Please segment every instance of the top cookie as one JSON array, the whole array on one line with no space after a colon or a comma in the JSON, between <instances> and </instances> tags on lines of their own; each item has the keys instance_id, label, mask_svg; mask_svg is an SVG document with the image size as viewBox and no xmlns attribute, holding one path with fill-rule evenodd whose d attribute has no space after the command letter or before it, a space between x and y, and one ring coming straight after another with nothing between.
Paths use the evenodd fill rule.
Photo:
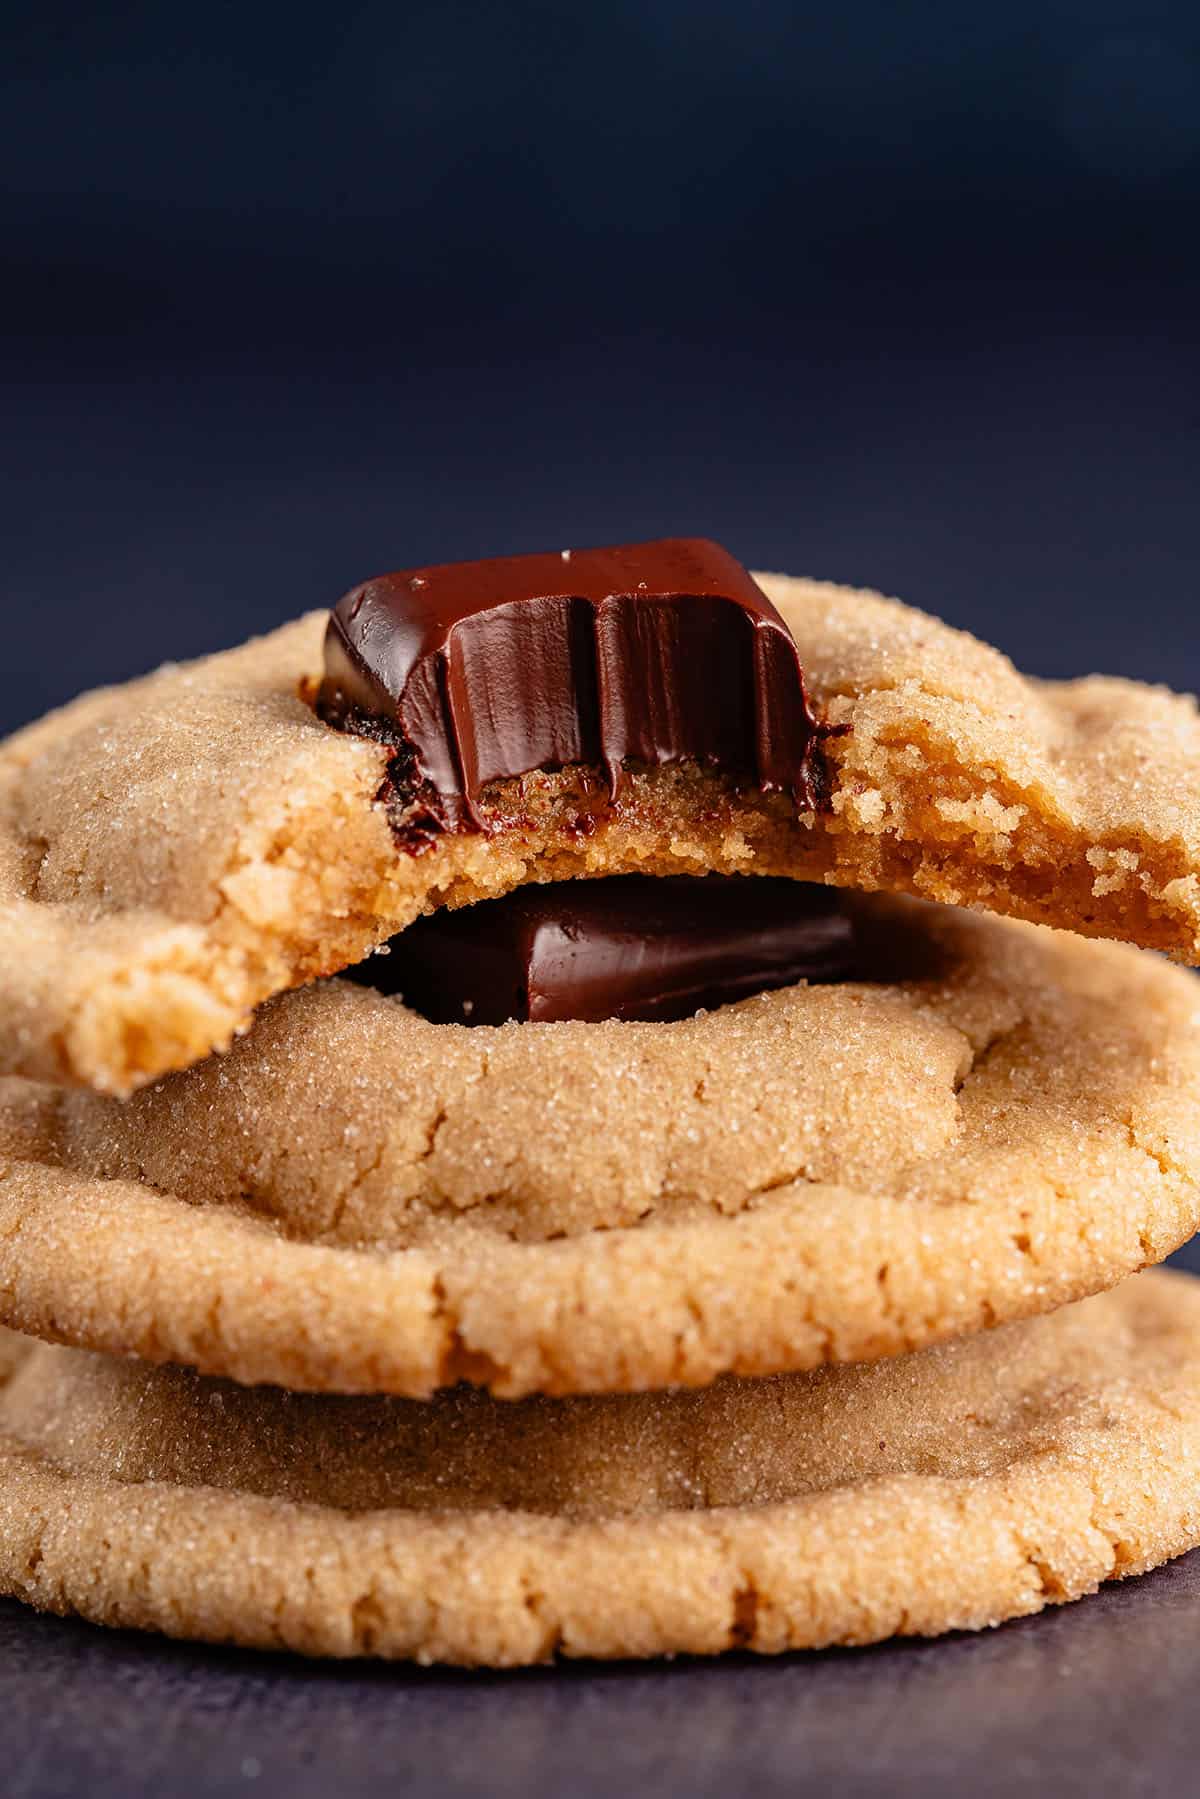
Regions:
<instances>
[{"instance_id":1,"label":"top cookie","mask_svg":"<svg viewBox=\"0 0 1200 1799\"><path fill-rule=\"evenodd\" d=\"M799 810L792 794L755 792L694 764L628 768L612 801L588 765L494 781L479 796L487 831L439 835L418 853L400 846L380 798L392 753L385 744L329 729L299 694L319 672L325 614L315 614L238 649L86 696L13 737L0 751L0 1069L122 1094L227 1045L268 995L351 964L423 911L500 894L526 881L630 871L775 873L978 906L1200 960L1200 726L1195 701L1115 678L1048 684L1021 677L1001 654L893 600L828 584L759 576L793 632L817 712L846 731L823 744L830 791L827 810Z\"/></svg>"}]
</instances>

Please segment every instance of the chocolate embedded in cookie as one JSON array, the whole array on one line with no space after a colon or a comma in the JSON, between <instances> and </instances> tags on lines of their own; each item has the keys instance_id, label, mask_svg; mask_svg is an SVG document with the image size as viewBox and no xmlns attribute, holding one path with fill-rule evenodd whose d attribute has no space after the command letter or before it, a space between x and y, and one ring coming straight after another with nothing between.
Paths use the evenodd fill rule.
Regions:
<instances>
[{"instance_id":1,"label":"chocolate embedded in cookie","mask_svg":"<svg viewBox=\"0 0 1200 1799\"><path fill-rule=\"evenodd\" d=\"M395 1000L338 977L297 988L270 1003L232 1050L122 1100L0 1080L0 1321L26 1332L288 1387L423 1395L465 1378L505 1396L703 1385L725 1371L755 1374L889 1355L1064 1304L1173 1251L1200 1223L1200 1020L1193 977L1147 956L945 908L853 895L870 980L790 986L671 1025L574 1023L475 1030L431 1023Z\"/></svg>"},{"instance_id":2,"label":"chocolate embedded in cookie","mask_svg":"<svg viewBox=\"0 0 1200 1799\"><path fill-rule=\"evenodd\" d=\"M854 925L837 890L782 879L726 877L655 877L633 875L589 881L569 881L519 889L502 899L423 918L392 940L385 955L372 956L349 973L369 987L403 996L407 1004L433 1022L496 1026L506 1021L623 1020L669 1021L800 981L846 979L854 960Z\"/></svg>"},{"instance_id":3,"label":"chocolate embedded in cookie","mask_svg":"<svg viewBox=\"0 0 1200 1799\"><path fill-rule=\"evenodd\" d=\"M979 906L1094 936L1112 936L1200 963L1200 714L1193 699L1108 677L1044 684L1022 676L997 652L913 609L860 590L757 574L794 637L814 702L828 723L847 729L819 746L829 808L812 814L696 764L628 768L617 804L593 803L604 772L588 765L515 777L484 794L488 834L442 831L419 857L397 843L392 810L376 803L398 759L395 746L326 727L299 695L318 684L328 610L229 651L83 697L0 745L0 1070L125 1094L231 1043L266 997L358 961L428 910L492 899L531 881L626 874L749 873L912 893L952 905Z\"/></svg>"},{"instance_id":4,"label":"chocolate embedded in cookie","mask_svg":"<svg viewBox=\"0 0 1200 1799\"><path fill-rule=\"evenodd\" d=\"M335 606L327 632L317 711L330 723L395 743L401 754L393 778L403 799L419 801L426 830L480 828L480 792L491 782L537 770L600 763L615 796L627 759L651 767L689 760L748 781L763 792L792 792L804 809L814 807L822 792L819 758L820 727L809 703L795 642L779 613L745 569L717 544L702 539L667 539L649 543L425 567L378 577L351 591Z\"/></svg>"}]
</instances>

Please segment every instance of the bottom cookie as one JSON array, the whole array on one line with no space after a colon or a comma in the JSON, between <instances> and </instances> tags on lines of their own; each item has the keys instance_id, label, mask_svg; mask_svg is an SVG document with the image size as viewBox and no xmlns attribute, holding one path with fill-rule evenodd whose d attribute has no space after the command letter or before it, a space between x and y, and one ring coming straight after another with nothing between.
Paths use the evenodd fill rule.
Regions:
<instances>
[{"instance_id":1,"label":"bottom cookie","mask_svg":"<svg viewBox=\"0 0 1200 1799\"><path fill-rule=\"evenodd\" d=\"M1104 1580L1142 1571L1200 1542L1200 1282L1155 1272L1049 1316L899 1359L662 1394L505 1403L459 1388L430 1401L296 1395L5 1337L0 1419L0 1590L47 1610L198 1639L318 1654L513 1666L561 1655L614 1657L853 1644L995 1624L1092 1591Z\"/></svg>"}]
</instances>

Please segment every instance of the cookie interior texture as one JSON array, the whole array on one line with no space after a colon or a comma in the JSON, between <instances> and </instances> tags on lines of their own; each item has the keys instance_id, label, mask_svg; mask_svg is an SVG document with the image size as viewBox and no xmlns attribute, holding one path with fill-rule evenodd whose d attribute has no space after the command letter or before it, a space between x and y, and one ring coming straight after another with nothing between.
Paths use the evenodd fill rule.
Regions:
<instances>
[{"instance_id":1,"label":"cookie interior texture","mask_svg":"<svg viewBox=\"0 0 1200 1799\"><path fill-rule=\"evenodd\" d=\"M895 1354L1062 1304L1168 1255L1200 1223L1200 996L1192 976L1132 950L910 901L866 895L857 901L866 980L782 990L674 1024L431 1025L388 998L334 978L272 1001L235 1049L122 1101L13 1079L0 1083L0 1320L35 1335L300 1389L424 1394L463 1378L502 1394L628 1391Z\"/></svg>"},{"instance_id":2,"label":"cookie interior texture","mask_svg":"<svg viewBox=\"0 0 1200 1799\"><path fill-rule=\"evenodd\" d=\"M1052 1315L898 1361L751 1382L725 1381L703 1392L508 1404L457 1390L432 1403L300 1396L10 1340L3 1348L12 1374L0 1403L0 1589L46 1609L185 1636L318 1653L513 1665L564 1655L615 1657L747 1647L766 1652L994 1624L1076 1596L1184 1551L1200 1537L1200 1291L1187 1276L1152 1274Z\"/></svg>"},{"instance_id":3,"label":"cookie interior texture","mask_svg":"<svg viewBox=\"0 0 1200 1799\"><path fill-rule=\"evenodd\" d=\"M578 768L501 783L485 796L491 833L442 838L422 856L399 852L380 795L388 771L386 748L327 729L297 695L302 681L320 671L323 613L239 649L88 696L16 736L0 752L0 1065L8 1071L123 1093L228 1044L267 996L355 962L425 909L486 899L526 881L614 873L766 872L972 904L1200 959L1200 726L1194 702L1121 680L1032 683L995 651L892 600L827 584L761 577L796 637L815 701L832 724L852 727L826 744L833 784L829 813L797 815L787 798L746 795L694 766L633 770L619 806L599 805L596 771Z\"/></svg>"}]
</instances>

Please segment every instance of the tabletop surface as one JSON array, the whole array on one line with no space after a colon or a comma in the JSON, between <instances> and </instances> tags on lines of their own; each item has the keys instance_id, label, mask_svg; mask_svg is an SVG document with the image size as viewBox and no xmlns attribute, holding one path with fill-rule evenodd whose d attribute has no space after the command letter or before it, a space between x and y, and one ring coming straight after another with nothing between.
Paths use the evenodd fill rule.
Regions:
<instances>
[{"instance_id":1,"label":"tabletop surface","mask_svg":"<svg viewBox=\"0 0 1200 1799\"><path fill-rule=\"evenodd\" d=\"M1093 1598L979 1635L772 1659L735 1656L712 1662L565 1666L519 1673L491 1674L324 1663L180 1645L31 1614L12 1603L0 1603L0 1691L4 1701L6 1799L212 1799L219 1794L300 1799L403 1793L407 1799L530 1799L569 1793L573 1798L757 1795L950 1795L970 1786L973 1794L1180 1794L1195 1790L1194 1706L1200 1675L1200 1551L1152 1574L1107 1589Z\"/></svg>"}]
</instances>

